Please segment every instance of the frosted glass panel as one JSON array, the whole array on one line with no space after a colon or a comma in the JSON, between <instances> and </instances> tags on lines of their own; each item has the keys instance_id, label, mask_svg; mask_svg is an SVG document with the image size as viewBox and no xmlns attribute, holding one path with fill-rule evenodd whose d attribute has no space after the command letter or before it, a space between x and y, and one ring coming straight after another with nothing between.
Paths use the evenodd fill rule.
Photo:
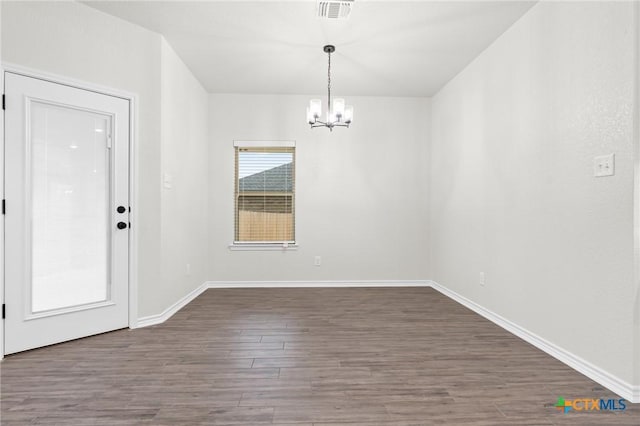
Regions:
<instances>
[{"instance_id":1,"label":"frosted glass panel","mask_svg":"<svg viewBox=\"0 0 640 426\"><path fill-rule=\"evenodd\" d=\"M107 300L109 296L109 253L110 241L109 198L109 151L107 147L107 131L111 126L111 118L101 114L32 101L30 110L32 215L32 272L31 309L33 313L69 307Z\"/></svg>"}]
</instances>

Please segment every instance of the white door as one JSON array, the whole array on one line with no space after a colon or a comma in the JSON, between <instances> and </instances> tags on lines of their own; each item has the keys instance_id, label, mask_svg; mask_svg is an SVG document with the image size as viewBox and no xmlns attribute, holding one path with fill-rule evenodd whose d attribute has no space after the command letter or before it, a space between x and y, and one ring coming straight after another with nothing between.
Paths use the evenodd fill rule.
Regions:
<instances>
[{"instance_id":1,"label":"white door","mask_svg":"<svg viewBox=\"0 0 640 426\"><path fill-rule=\"evenodd\" d=\"M129 100L7 72L5 76L5 197L6 201L5 222L5 353L12 353L126 327L128 323L129 194Z\"/></svg>"}]
</instances>

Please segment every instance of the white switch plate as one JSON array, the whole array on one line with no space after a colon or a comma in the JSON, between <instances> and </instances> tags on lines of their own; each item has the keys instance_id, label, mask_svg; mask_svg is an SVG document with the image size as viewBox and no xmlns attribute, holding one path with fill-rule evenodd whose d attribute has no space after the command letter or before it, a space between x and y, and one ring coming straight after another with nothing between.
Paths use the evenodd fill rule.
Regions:
<instances>
[{"instance_id":1,"label":"white switch plate","mask_svg":"<svg viewBox=\"0 0 640 426\"><path fill-rule=\"evenodd\" d=\"M321 264L321 256L315 256L314 261L314 265L316 266L320 266Z\"/></svg>"},{"instance_id":2,"label":"white switch plate","mask_svg":"<svg viewBox=\"0 0 640 426\"><path fill-rule=\"evenodd\" d=\"M615 157L613 153L612 154L600 156L594 158L594 177L600 177L613 176L615 173Z\"/></svg>"},{"instance_id":3,"label":"white switch plate","mask_svg":"<svg viewBox=\"0 0 640 426\"><path fill-rule=\"evenodd\" d=\"M171 189L173 180L172 175L168 173L164 173L163 176L163 184L164 188L169 189Z\"/></svg>"},{"instance_id":4,"label":"white switch plate","mask_svg":"<svg viewBox=\"0 0 640 426\"><path fill-rule=\"evenodd\" d=\"M486 281L485 280L485 274L484 272L480 272L480 286L485 286Z\"/></svg>"}]
</instances>

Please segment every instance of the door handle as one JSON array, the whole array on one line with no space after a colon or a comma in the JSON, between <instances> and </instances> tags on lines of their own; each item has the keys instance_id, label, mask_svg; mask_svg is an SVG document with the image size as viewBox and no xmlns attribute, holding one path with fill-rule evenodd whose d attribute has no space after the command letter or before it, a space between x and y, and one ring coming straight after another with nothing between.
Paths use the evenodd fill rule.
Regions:
<instances>
[{"instance_id":1,"label":"door handle","mask_svg":"<svg viewBox=\"0 0 640 426\"><path fill-rule=\"evenodd\" d=\"M118 211L116 212L121 214L126 212L126 208L123 206L118 206L116 210L116 211Z\"/></svg>"},{"instance_id":2,"label":"door handle","mask_svg":"<svg viewBox=\"0 0 640 426\"><path fill-rule=\"evenodd\" d=\"M121 229L126 229L128 225L124 222L118 222L117 224L117 228L123 230Z\"/></svg>"}]
</instances>

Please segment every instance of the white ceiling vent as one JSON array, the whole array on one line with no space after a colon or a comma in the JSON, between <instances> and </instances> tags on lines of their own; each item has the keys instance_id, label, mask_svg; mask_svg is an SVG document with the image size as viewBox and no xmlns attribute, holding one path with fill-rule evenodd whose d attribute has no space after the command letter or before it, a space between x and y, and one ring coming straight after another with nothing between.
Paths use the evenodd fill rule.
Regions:
<instances>
[{"instance_id":1,"label":"white ceiling vent","mask_svg":"<svg viewBox=\"0 0 640 426\"><path fill-rule=\"evenodd\" d=\"M318 16L323 18L334 19L345 19L349 17L354 0L343 0L339 1L335 0L318 0Z\"/></svg>"}]
</instances>

